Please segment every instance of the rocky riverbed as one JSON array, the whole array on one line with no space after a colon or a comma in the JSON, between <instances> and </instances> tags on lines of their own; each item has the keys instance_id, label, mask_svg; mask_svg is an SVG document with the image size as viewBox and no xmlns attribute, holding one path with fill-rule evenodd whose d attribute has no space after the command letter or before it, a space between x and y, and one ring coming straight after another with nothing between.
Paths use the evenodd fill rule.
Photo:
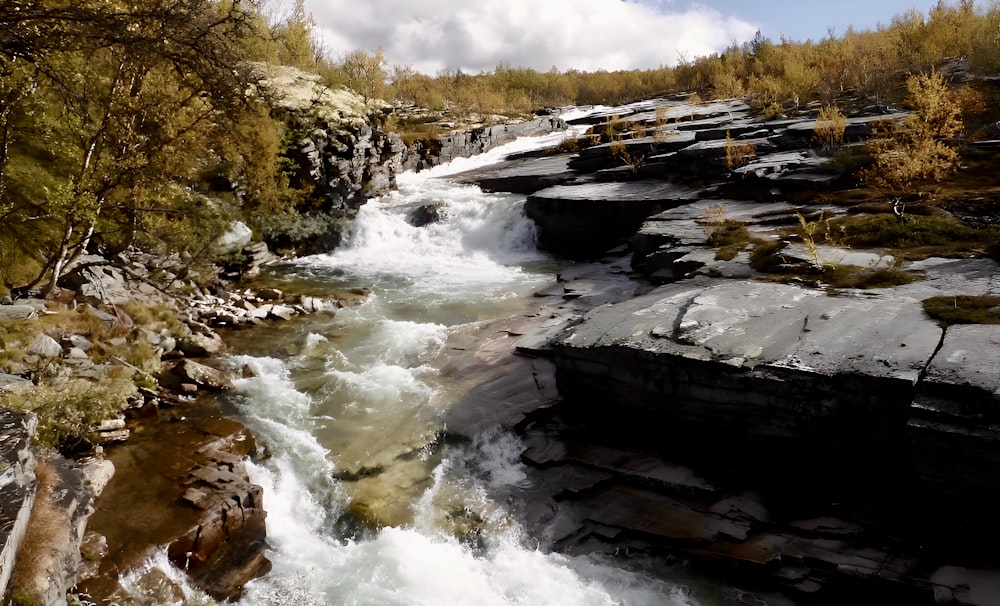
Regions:
<instances>
[{"instance_id":1,"label":"rocky riverbed","mask_svg":"<svg viewBox=\"0 0 1000 606\"><path fill-rule=\"evenodd\" d=\"M601 260L563 273L558 284L539 293L539 312L512 324L507 334L530 334L513 346L531 359L531 372L545 393L526 404L504 395L499 383L456 408L449 429L473 435L485 408L521 433L527 447L521 458L532 466L532 487L524 495L526 523L556 549L572 552L656 552L783 589L802 599L832 599L855 603L994 604L1000 584L1000 563L990 549L998 536L993 496L1000 481L1000 438L993 409L1000 395L999 332L994 325L942 325L925 313L921 301L934 296L982 295L1000 289L1000 266L988 258L895 259L892 251L807 246L800 240L785 241L783 263L837 265L869 270L889 266L917 274L918 281L896 287L865 290L833 287L808 280L777 281L752 265L748 250L723 257L710 239L714 208L762 241L783 241L800 215L814 216L820 210L808 200L833 198L839 174L809 146L813 121L793 119L761 122L747 116L739 101L708 105L694 121L665 127L669 136L626 139L627 149L646 158L638 170L628 170L605 144L569 157L524 158L456 177L494 189L530 193L526 212L539 224L541 245L570 257ZM754 143L756 158L727 177L723 140L727 135ZM849 119L848 138L863 139L873 119L897 119L892 114ZM616 119L650 122L651 107L613 110ZM845 212L835 205L825 208L831 217Z\"/></svg>"},{"instance_id":2,"label":"rocky riverbed","mask_svg":"<svg viewBox=\"0 0 1000 606\"><path fill-rule=\"evenodd\" d=\"M538 224L540 245L581 262L561 272L556 283L537 292L531 311L494 322L469 335L467 359L452 369L465 392L447 415L447 436L460 443L496 426L510 428L521 438L530 481L517 489L517 514L541 547L567 553L652 554L787 592L796 599L857 603L992 604L1000 584L1000 563L990 549L1000 531L993 513L1000 458L994 406L1000 390L999 334L989 325L942 326L925 314L921 302L931 296L979 295L1000 288L997 262L984 258L895 259L893 251L811 247L787 233L800 216L816 217L812 198L829 199L842 175L811 147L809 117L761 121L739 100L691 106L675 98L617 108L582 119L599 131L610 116L657 131L571 153L525 154L494 167L451 177L489 189L531 194L525 210ZM126 257L114 260L89 259L68 273L62 304L90 305L101 321L127 322L119 307L141 292L149 304L162 303L161 290L185 291L185 335L136 326L130 338L144 338L168 363L161 381L172 393L141 393L137 409L103 427L108 441L131 436L129 447L107 452L119 472L93 518L91 558L103 562L85 588L95 596L116 595L116 572L148 557L150 546L134 542L138 527L149 528L175 564L190 570L194 581L217 598L236 597L245 581L268 570L263 548L266 503L246 475L241 458L254 452L252 436L210 406L187 403L187 397L229 388L235 375L210 363L223 346L216 329L280 322L298 314L331 313L368 295L363 289L331 297L293 296L270 288L202 290L160 259ZM723 257L712 242L713 209L763 241L783 241L781 265L835 264L870 269L893 265L919 276L921 281L877 290L831 288L814 279L776 279L752 263L748 248ZM32 343L33 357L85 366L82 341ZM874 120L896 120L898 114L862 113L848 120L847 142L864 140ZM727 138L754 145L755 157L735 170L726 164ZM0 307L5 317L29 319L48 310L48 302L20 301ZM19 503L30 508L32 462L17 454ZM119 523L129 498L148 492L151 506L130 526ZM252 264L236 274L250 277L267 257L259 244L238 244ZM0 379L0 389L25 389L25 370ZM79 480L88 504L102 483ZM166 463L153 482L142 475ZM24 526L17 513L10 528Z\"/></svg>"}]
</instances>

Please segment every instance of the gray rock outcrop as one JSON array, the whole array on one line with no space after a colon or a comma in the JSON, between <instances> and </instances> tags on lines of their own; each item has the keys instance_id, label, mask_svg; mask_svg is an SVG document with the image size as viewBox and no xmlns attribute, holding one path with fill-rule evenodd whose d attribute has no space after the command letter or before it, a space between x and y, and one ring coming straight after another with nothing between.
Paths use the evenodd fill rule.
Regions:
<instances>
[{"instance_id":1,"label":"gray rock outcrop","mask_svg":"<svg viewBox=\"0 0 1000 606\"><path fill-rule=\"evenodd\" d=\"M24 415L0 408L0 594L5 594L14 568L17 555L25 537L37 489L34 472L35 466L35 455L31 445L37 421L34 415Z\"/></svg>"}]
</instances>

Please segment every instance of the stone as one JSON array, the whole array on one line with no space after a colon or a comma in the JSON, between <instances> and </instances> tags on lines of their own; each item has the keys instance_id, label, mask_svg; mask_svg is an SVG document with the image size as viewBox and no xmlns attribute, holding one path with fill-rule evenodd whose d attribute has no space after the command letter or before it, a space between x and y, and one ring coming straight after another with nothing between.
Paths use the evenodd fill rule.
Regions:
<instances>
[{"instance_id":1,"label":"stone","mask_svg":"<svg viewBox=\"0 0 1000 606\"><path fill-rule=\"evenodd\" d=\"M297 313L294 308L284 305L272 305L268 311L268 317L288 321Z\"/></svg>"},{"instance_id":2,"label":"stone","mask_svg":"<svg viewBox=\"0 0 1000 606\"><path fill-rule=\"evenodd\" d=\"M16 393L32 389L34 385L32 381L16 375L0 373L0 392Z\"/></svg>"},{"instance_id":3,"label":"stone","mask_svg":"<svg viewBox=\"0 0 1000 606\"><path fill-rule=\"evenodd\" d=\"M184 359L179 362L173 371L182 378L203 387L215 390L227 390L233 388L234 375L227 371L222 371L199 363L189 359Z\"/></svg>"},{"instance_id":4,"label":"stone","mask_svg":"<svg viewBox=\"0 0 1000 606\"><path fill-rule=\"evenodd\" d=\"M52 358L61 356L63 352L62 348L56 340L44 334L39 334L30 345L27 350L28 354L35 355L45 358Z\"/></svg>"},{"instance_id":5,"label":"stone","mask_svg":"<svg viewBox=\"0 0 1000 606\"><path fill-rule=\"evenodd\" d=\"M63 340L71 347L87 352L93 349L93 343L81 335L72 334L64 337Z\"/></svg>"},{"instance_id":6,"label":"stone","mask_svg":"<svg viewBox=\"0 0 1000 606\"><path fill-rule=\"evenodd\" d=\"M8 305L0 305L0 319L9 320L23 320L36 318L38 313L32 306L16 304L10 304Z\"/></svg>"},{"instance_id":7,"label":"stone","mask_svg":"<svg viewBox=\"0 0 1000 606\"><path fill-rule=\"evenodd\" d=\"M259 299L267 301L280 301L284 299L284 294L280 289L274 288L263 288L257 290L255 293Z\"/></svg>"},{"instance_id":8,"label":"stone","mask_svg":"<svg viewBox=\"0 0 1000 606\"><path fill-rule=\"evenodd\" d=\"M225 351L225 344L219 335L212 333L211 335L199 334L193 334L177 339L176 346L185 356L192 357L202 357L216 355Z\"/></svg>"},{"instance_id":9,"label":"stone","mask_svg":"<svg viewBox=\"0 0 1000 606\"><path fill-rule=\"evenodd\" d=\"M251 242L253 235L252 230L244 223L240 221L232 221L227 231L216 239L214 243L215 248L219 254L226 254L240 251Z\"/></svg>"}]
</instances>

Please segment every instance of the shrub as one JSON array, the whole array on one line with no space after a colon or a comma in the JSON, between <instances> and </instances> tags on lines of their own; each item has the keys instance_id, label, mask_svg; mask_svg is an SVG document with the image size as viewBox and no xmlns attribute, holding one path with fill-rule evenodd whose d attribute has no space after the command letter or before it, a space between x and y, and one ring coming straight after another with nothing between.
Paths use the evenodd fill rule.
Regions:
<instances>
[{"instance_id":1,"label":"shrub","mask_svg":"<svg viewBox=\"0 0 1000 606\"><path fill-rule=\"evenodd\" d=\"M822 147L824 151L831 152L843 144L846 125L846 116L834 105L822 107L817 116L814 132L817 140Z\"/></svg>"},{"instance_id":2,"label":"shrub","mask_svg":"<svg viewBox=\"0 0 1000 606\"><path fill-rule=\"evenodd\" d=\"M868 186L900 191L911 190L927 182L937 182L956 171L959 163L959 153L944 141L957 136L964 129L961 112L961 99L950 91L941 73L933 72L911 76L907 81L910 102L916 110L902 121L884 126L870 144L874 163L862 173L862 178Z\"/></svg>"},{"instance_id":3,"label":"shrub","mask_svg":"<svg viewBox=\"0 0 1000 606\"><path fill-rule=\"evenodd\" d=\"M725 148L726 158L726 166L730 170L746 165L756 158L756 149L753 144L744 142L738 142L732 139L729 132L727 131Z\"/></svg>"},{"instance_id":4,"label":"shrub","mask_svg":"<svg viewBox=\"0 0 1000 606\"><path fill-rule=\"evenodd\" d=\"M0 405L23 413L32 412L37 414L39 422L36 438L40 443L57 448L71 448L88 441L98 423L115 417L129 405L129 398L137 391L132 379L132 371L124 367L116 367L109 370L107 376L99 382L83 378L57 378L42 383L33 389L14 393L0 393Z\"/></svg>"}]
</instances>

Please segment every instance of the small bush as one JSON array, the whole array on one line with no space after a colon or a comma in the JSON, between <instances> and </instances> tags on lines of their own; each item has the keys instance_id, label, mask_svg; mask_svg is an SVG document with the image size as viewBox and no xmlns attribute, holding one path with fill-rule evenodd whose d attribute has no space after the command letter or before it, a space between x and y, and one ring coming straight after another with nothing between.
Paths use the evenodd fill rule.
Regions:
<instances>
[{"instance_id":1,"label":"small bush","mask_svg":"<svg viewBox=\"0 0 1000 606\"><path fill-rule=\"evenodd\" d=\"M38 415L39 422L36 438L40 443L57 448L71 448L88 440L96 425L105 420L115 417L129 405L129 399L136 391L131 369L118 367L110 370L105 378L99 382L83 378L58 378L41 384L30 390L14 393L0 393L0 405L22 413L33 412Z\"/></svg>"},{"instance_id":2,"label":"small bush","mask_svg":"<svg viewBox=\"0 0 1000 606\"><path fill-rule=\"evenodd\" d=\"M923 304L925 312L932 317L946 324L1000 324L1000 295L981 295L977 296L959 295L957 296L941 296L924 299Z\"/></svg>"},{"instance_id":3,"label":"small bush","mask_svg":"<svg viewBox=\"0 0 1000 606\"><path fill-rule=\"evenodd\" d=\"M718 249L716 255L716 260L730 260L736 257L751 241L751 236L745 224L735 220L726 220L721 224L714 228L708 236L708 244Z\"/></svg>"},{"instance_id":4,"label":"small bush","mask_svg":"<svg viewBox=\"0 0 1000 606\"><path fill-rule=\"evenodd\" d=\"M752 143L738 142L732 139L728 131L727 132L725 148L726 156L726 165L729 170L732 170L748 164L756 158L756 148Z\"/></svg>"},{"instance_id":5,"label":"small bush","mask_svg":"<svg viewBox=\"0 0 1000 606\"><path fill-rule=\"evenodd\" d=\"M818 113L814 130L815 135L818 142L822 147L824 151L831 152L843 144L846 127L846 116L835 106L825 106Z\"/></svg>"},{"instance_id":6,"label":"small bush","mask_svg":"<svg viewBox=\"0 0 1000 606\"><path fill-rule=\"evenodd\" d=\"M766 273L777 273L786 262L784 257L780 253L787 245L785 241L774 240L756 244L753 248L750 254L750 265L758 271Z\"/></svg>"}]
</instances>

